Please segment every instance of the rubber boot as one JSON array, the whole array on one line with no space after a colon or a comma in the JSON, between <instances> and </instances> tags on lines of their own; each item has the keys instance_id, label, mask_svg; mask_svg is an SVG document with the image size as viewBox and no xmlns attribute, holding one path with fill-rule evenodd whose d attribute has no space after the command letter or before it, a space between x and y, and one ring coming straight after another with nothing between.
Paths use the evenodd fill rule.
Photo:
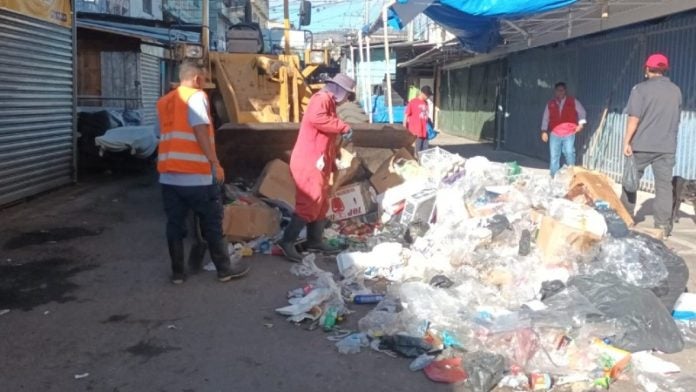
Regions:
<instances>
[{"instance_id":1,"label":"rubber boot","mask_svg":"<svg viewBox=\"0 0 696 392\"><path fill-rule=\"evenodd\" d=\"M247 275L250 269L249 264L240 259L234 263L231 263L229 255L227 251L226 241L221 240L209 245L212 260L216 267L218 279L221 282L226 282Z\"/></svg>"},{"instance_id":2,"label":"rubber boot","mask_svg":"<svg viewBox=\"0 0 696 392\"><path fill-rule=\"evenodd\" d=\"M184 283L185 279L184 264L184 245L183 240L178 240L174 241L170 240L168 243L168 247L171 261L172 275L171 280L173 284L180 284Z\"/></svg>"},{"instance_id":3,"label":"rubber boot","mask_svg":"<svg viewBox=\"0 0 696 392\"><path fill-rule=\"evenodd\" d=\"M335 255L341 252L341 249L333 246L325 242L323 238L323 234L327 224L327 220L322 220L309 223L307 227L307 237L306 249L310 251L322 253L326 255Z\"/></svg>"},{"instance_id":4,"label":"rubber boot","mask_svg":"<svg viewBox=\"0 0 696 392\"><path fill-rule=\"evenodd\" d=\"M285 229L283 237L278 244L282 251L286 259L292 262L301 263L304 257L298 252L296 245L296 241L302 229L306 226L306 222L296 215L293 215L291 221Z\"/></svg>"}]
</instances>

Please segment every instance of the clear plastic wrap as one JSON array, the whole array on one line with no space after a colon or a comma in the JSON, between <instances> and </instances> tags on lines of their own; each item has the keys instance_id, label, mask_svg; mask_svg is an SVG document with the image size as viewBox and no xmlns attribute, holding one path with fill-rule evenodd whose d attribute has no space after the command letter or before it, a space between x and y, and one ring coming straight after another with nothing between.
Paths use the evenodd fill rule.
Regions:
<instances>
[{"instance_id":1,"label":"clear plastic wrap","mask_svg":"<svg viewBox=\"0 0 696 392\"><path fill-rule=\"evenodd\" d=\"M438 147L426 150L419 153L419 162L422 167L428 170L432 179L436 184L443 183L451 183L462 177L464 174L465 159L458 155L449 152Z\"/></svg>"},{"instance_id":2,"label":"clear plastic wrap","mask_svg":"<svg viewBox=\"0 0 696 392\"><path fill-rule=\"evenodd\" d=\"M664 262L664 257L658 249L652 248L639 238L629 237L627 238L608 238L601 243L599 253L589 268L589 273L612 273L627 283L644 288L654 288L667 278L668 272Z\"/></svg>"},{"instance_id":3,"label":"clear plastic wrap","mask_svg":"<svg viewBox=\"0 0 696 392\"><path fill-rule=\"evenodd\" d=\"M368 338L366 334L362 333L358 333L347 336L336 343L336 346L340 354L353 354L360 353L362 348L369 347L370 343Z\"/></svg>"}]
</instances>

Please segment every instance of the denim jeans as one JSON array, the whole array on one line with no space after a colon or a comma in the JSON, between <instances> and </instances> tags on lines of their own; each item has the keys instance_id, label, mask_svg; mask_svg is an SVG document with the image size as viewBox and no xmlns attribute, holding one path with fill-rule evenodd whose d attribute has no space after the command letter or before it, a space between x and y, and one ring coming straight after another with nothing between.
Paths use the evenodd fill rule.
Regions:
<instances>
[{"instance_id":1,"label":"denim jeans","mask_svg":"<svg viewBox=\"0 0 696 392\"><path fill-rule=\"evenodd\" d=\"M575 134L564 137L559 137L550 132L549 138L550 160L550 175L554 177L560 168L560 162L561 154L564 156L566 165L571 166L575 166Z\"/></svg>"},{"instance_id":2,"label":"denim jeans","mask_svg":"<svg viewBox=\"0 0 696 392\"><path fill-rule=\"evenodd\" d=\"M417 155L422 151L427 150L429 147L429 140L426 138L416 138L415 149L415 151Z\"/></svg>"},{"instance_id":3,"label":"denim jeans","mask_svg":"<svg viewBox=\"0 0 696 392\"><path fill-rule=\"evenodd\" d=\"M200 221L200 228L203 238L210 244L217 243L223 239L222 223L223 213L222 196L220 186L216 185L202 186L178 186L162 184L162 192L164 208L167 218L166 234L169 241L182 241L187 235L186 224L188 215L192 210Z\"/></svg>"}]
</instances>

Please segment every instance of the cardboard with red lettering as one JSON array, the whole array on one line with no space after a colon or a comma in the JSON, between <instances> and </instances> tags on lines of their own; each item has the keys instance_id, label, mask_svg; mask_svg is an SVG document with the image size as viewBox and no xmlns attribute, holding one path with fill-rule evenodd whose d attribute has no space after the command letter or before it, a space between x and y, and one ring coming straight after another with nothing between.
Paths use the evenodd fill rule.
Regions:
<instances>
[{"instance_id":1,"label":"cardboard with red lettering","mask_svg":"<svg viewBox=\"0 0 696 392\"><path fill-rule=\"evenodd\" d=\"M368 182L361 182L342 187L336 191L330 201L330 206L327 215L328 219L334 221L338 221L356 217L362 216L374 211L376 207L375 196L374 192Z\"/></svg>"}]
</instances>

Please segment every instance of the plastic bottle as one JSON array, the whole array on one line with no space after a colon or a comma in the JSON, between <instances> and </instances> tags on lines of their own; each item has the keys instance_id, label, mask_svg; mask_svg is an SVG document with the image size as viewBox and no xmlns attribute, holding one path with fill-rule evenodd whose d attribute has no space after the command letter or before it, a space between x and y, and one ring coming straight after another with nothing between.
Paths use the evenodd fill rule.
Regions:
<instances>
[{"instance_id":1,"label":"plastic bottle","mask_svg":"<svg viewBox=\"0 0 696 392\"><path fill-rule=\"evenodd\" d=\"M357 295L353 297L353 303L358 304L375 304L380 302L384 299L384 295L370 294L366 295Z\"/></svg>"},{"instance_id":2,"label":"plastic bottle","mask_svg":"<svg viewBox=\"0 0 696 392\"><path fill-rule=\"evenodd\" d=\"M337 309L332 306L327 308L325 315L324 313L322 327L325 332L330 332L335 327L338 315Z\"/></svg>"}]
</instances>

